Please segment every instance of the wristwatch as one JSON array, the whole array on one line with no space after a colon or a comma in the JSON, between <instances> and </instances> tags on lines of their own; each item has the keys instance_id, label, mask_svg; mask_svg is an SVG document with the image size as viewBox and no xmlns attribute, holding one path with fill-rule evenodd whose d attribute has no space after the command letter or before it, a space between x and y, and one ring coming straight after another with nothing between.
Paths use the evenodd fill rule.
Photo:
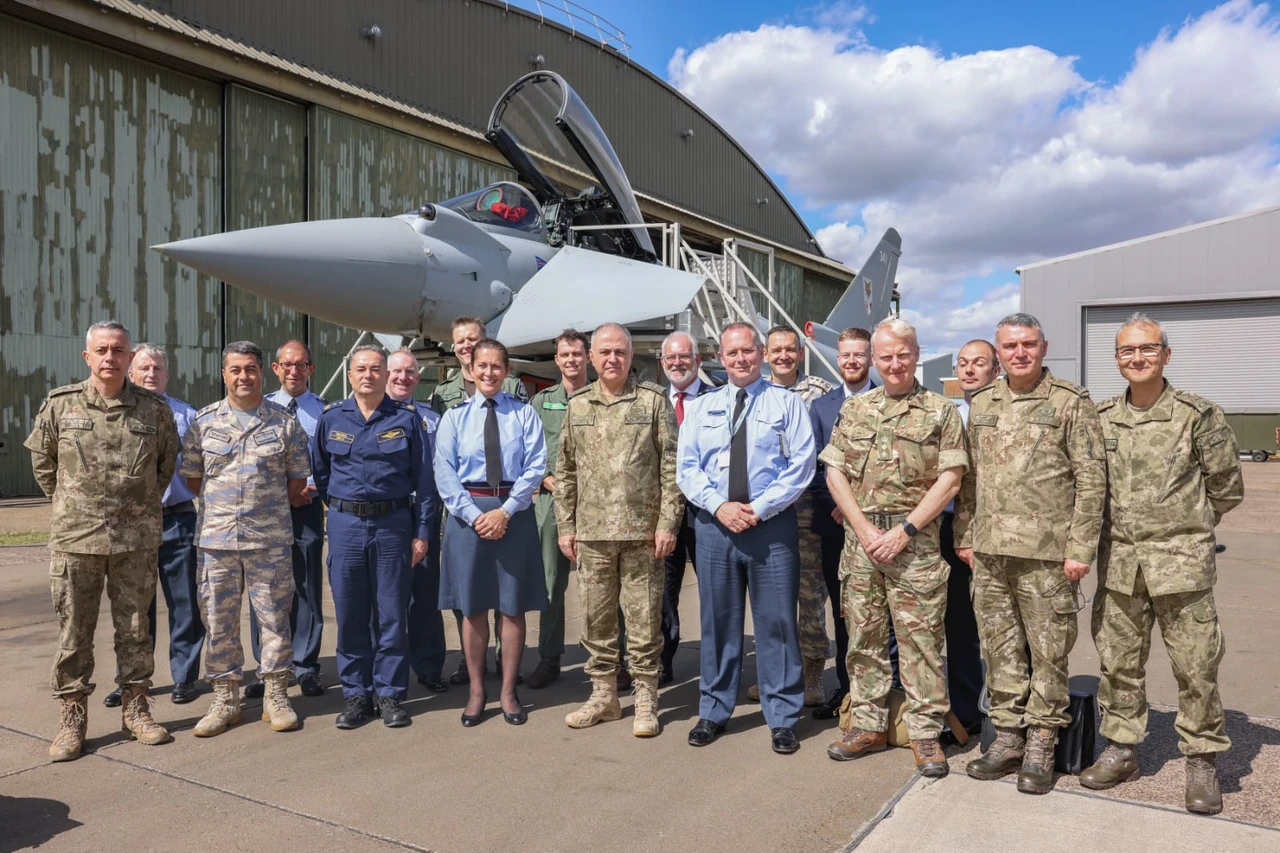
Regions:
<instances>
[{"instance_id":1,"label":"wristwatch","mask_svg":"<svg viewBox=\"0 0 1280 853\"><path fill-rule=\"evenodd\" d=\"M908 520L904 520L901 526L909 537L913 537L918 533L918 529Z\"/></svg>"}]
</instances>

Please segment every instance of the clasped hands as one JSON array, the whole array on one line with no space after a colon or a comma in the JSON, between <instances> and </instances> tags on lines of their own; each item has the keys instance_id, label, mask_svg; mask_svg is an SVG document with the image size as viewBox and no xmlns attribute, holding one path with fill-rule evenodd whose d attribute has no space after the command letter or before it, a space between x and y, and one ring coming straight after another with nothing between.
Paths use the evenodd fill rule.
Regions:
<instances>
[{"instance_id":1,"label":"clasped hands","mask_svg":"<svg viewBox=\"0 0 1280 853\"><path fill-rule=\"evenodd\" d=\"M753 508L747 503L732 501L726 501L715 512L716 518L728 529L734 533L740 533L759 523L760 519L756 514Z\"/></svg>"},{"instance_id":2,"label":"clasped hands","mask_svg":"<svg viewBox=\"0 0 1280 853\"><path fill-rule=\"evenodd\" d=\"M477 517L472 526L475 531L482 539L491 540L501 539L506 533L509 518L502 509L498 508L484 513Z\"/></svg>"},{"instance_id":3,"label":"clasped hands","mask_svg":"<svg viewBox=\"0 0 1280 853\"><path fill-rule=\"evenodd\" d=\"M887 532L864 520L861 525L856 526L855 532L860 543L870 559L876 564L886 564L891 562L905 549L911 538L901 525L896 525Z\"/></svg>"}]
</instances>

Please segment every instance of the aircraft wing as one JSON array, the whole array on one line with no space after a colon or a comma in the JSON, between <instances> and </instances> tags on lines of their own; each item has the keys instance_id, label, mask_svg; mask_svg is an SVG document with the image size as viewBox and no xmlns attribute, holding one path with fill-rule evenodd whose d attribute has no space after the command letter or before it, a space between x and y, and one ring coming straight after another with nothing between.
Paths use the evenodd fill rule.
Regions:
<instances>
[{"instance_id":1,"label":"aircraft wing","mask_svg":"<svg viewBox=\"0 0 1280 853\"><path fill-rule=\"evenodd\" d=\"M553 339L567 327L589 332L604 322L632 323L685 311L703 282L702 276L657 265L573 247L564 247L516 293L510 306L486 325L487 333L512 348Z\"/></svg>"}]
</instances>

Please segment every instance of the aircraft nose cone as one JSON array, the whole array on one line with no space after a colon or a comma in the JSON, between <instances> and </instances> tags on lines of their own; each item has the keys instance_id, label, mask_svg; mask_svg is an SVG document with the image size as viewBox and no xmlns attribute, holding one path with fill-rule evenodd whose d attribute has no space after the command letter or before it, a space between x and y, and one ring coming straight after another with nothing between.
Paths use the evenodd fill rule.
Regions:
<instances>
[{"instance_id":1,"label":"aircraft nose cone","mask_svg":"<svg viewBox=\"0 0 1280 853\"><path fill-rule=\"evenodd\" d=\"M331 322L373 332L398 332L418 329L426 284L426 270L423 239L404 218L362 218L318 221L262 227L177 241L152 247L166 257L232 285Z\"/></svg>"}]
</instances>

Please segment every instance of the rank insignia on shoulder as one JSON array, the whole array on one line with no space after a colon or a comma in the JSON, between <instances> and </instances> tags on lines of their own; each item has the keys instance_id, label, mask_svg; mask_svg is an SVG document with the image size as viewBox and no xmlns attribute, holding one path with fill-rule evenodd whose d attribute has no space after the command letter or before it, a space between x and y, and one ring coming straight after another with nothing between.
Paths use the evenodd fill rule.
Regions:
<instances>
[{"instance_id":1,"label":"rank insignia on shoulder","mask_svg":"<svg viewBox=\"0 0 1280 853\"><path fill-rule=\"evenodd\" d=\"M397 401L397 404L400 408L410 410L414 410L414 404L410 401Z\"/></svg>"},{"instance_id":2,"label":"rank insignia on shoulder","mask_svg":"<svg viewBox=\"0 0 1280 853\"><path fill-rule=\"evenodd\" d=\"M328 411L337 407L341 405L342 401L336 401L326 405L323 411Z\"/></svg>"},{"instance_id":3,"label":"rank insignia on shoulder","mask_svg":"<svg viewBox=\"0 0 1280 853\"><path fill-rule=\"evenodd\" d=\"M330 440L351 444L354 440L354 435L334 429L331 429L328 434L329 441Z\"/></svg>"},{"instance_id":4,"label":"rank insignia on shoulder","mask_svg":"<svg viewBox=\"0 0 1280 853\"><path fill-rule=\"evenodd\" d=\"M377 439L380 441L387 441L405 437L405 431L401 428L390 429L377 435Z\"/></svg>"}]
</instances>

